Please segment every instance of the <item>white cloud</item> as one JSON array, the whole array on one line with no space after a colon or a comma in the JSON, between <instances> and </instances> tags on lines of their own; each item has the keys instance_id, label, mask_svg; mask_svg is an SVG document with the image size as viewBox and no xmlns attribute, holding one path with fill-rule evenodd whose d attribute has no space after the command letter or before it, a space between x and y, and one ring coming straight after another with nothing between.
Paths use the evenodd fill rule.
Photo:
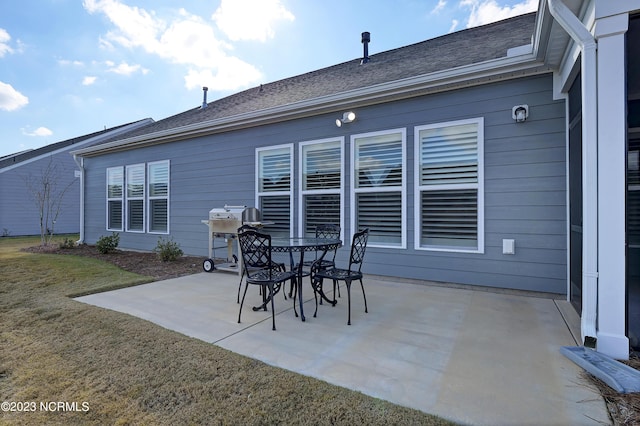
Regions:
<instances>
[{"instance_id":1,"label":"white cloud","mask_svg":"<svg viewBox=\"0 0 640 426\"><path fill-rule=\"evenodd\" d=\"M431 14L437 14L442 10L443 10L446 5L446 0L439 0L436 6L432 9Z\"/></svg>"},{"instance_id":2,"label":"white cloud","mask_svg":"<svg viewBox=\"0 0 640 426\"><path fill-rule=\"evenodd\" d=\"M453 19L452 22L452 23L448 31L450 33L454 32L457 29L459 22L457 19Z\"/></svg>"},{"instance_id":3,"label":"white cloud","mask_svg":"<svg viewBox=\"0 0 640 426\"><path fill-rule=\"evenodd\" d=\"M478 26L494 22L530 12L536 11L538 7L538 0L523 0L511 6L500 6L497 0L461 0L460 5L472 9L467 24L467 28Z\"/></svg>"},{"instance_id":4,"label":"white cloud","mask_svg":"<svg viewBox=\"0 0 640 426\"><path fill-rule=\"evenodd\" d=\"M31 132L25 129L21 129L23 134L27 136L31 136L42 137L50 136L54 133L51 130L45 127L38 127L38 128Z\"/></svg>"},{"instance_id":5,"label":"white cloud","mask_svg":"<svg viewBox=\"0 0 640 426\"><path fill-rule=\"evenodd\" d=\"M84 63L81 61L75 60L71 61L73 60L60 59L59 61L58 59L58 63L63 66L75 66L80 67L84 66Z\"/></svg>"},{"instance_id":6,"label":"white cloud","mask_svg":"<svg viewBox=\"0 0 640 426\"><path fill-rule=\"evenodd\" d=\"M11 111L16 110L28 104L29 102L28 98L16 90L9 84L0 81L0 110Z\"/></svg>"},{"instance_id":7,"label":"white cloud","mask_svg":"<svg viewBox=\"0 0 640 426\"><path fill-rule=\"evenodd\" d=\"M7 53L13 53L13 49L9 46L8 42L11 40L11 36L9 34L5 29L1 28L0 29L0 58L4 56Z\"/></svg>"},{"instance_id":8,"label":"white cloud","mask_svg":"<svg viewBox=\"0 0 640 426\"><path fill-rule=\"evenodd\" d=\"M244 81L255 81L259 79L261 75L255 68L235 58L226 58L224 63L219 67L215 73L210 70L198 70L190 69L188 73L185 77L185 87L188 89L198 89L205 86L214 91L236 90L244 86Z\"/></svg>"},{"instance_id":9,"label":"white cloud","mask_svg":"<svg viewBox=\"0 0 640 426\"><path fill-rule=\"evenodd\" d=\"M214 78L216 84L211 87L218 87L222 90L230 90L248 85L260 79L261 73L250 64L227 54L233 47L216 36L213 26L207 23L201 18L182 9L173 18L166 20L160 19L156 14L137 7L130 7L117 0L83 0L84 8L91 13L103 13L115 27L100 39L100 44L110 49L117 45L129 48L140 48L149 53L176 64L189 66L190 70L185 79L188 88L199 86L193 83L194 75L203 75L207 73ZM144 73L149 71L142 68L135 70L121 65L110 71L120 70L122 74L139 70Z\"/></svg>"},{"instance_id":10,"label":"white cloud","mask_svg":"<svg viewBox=\"0 0 640 426\"><path fill-rule=\"evenodd\" d=\"M150 51L156 51L158 43L158 35L162 32L166 25L162 20L158 19L152 14L143 9L136 7L130 7L117 0L85 0L83 3L84 8L90 13L100 12L105 14L113 24L117 27L118 31L112 31L107 34L107 38L112 40L126 47L136 47L143 46Z\"/></svg>"},{"instance_id":11,"label":"white cloud","mask_svg":"<svg viewBox=\"0 0 640 426\"><path fill-rule=\"evenodd\" d=\"M97 78L98 77L92 76L85 76L82 81L82 85L87 86L92 85L96 82Z\"/></svg>"},{"instance_id":12,"label":"white cloud","mask_svg":"<svg viewBox=\"0 0 640 426\"><path fill-rule=\"evenodd\" d=\"M113 44L109 41L103 38L104 37L99 37L99 44L102 49L110 51L116 50Z\"/></svg>"},{"instance_id":13,"label":"white cloud","mask_svg":"<svg viewBox=\"0 0 640 426\"><path fill-rule=\"evenodd\" d=\"M202 19L196 16L190 16L182 20L173 23L162 35L160 40L161 44L158 53L163 57L171 59L175 63L189 65L208 69L218 67L220 63L229 57L225 51L233 48L221 40L217 39L211 26L203 22Z\"/></svg>"},{"instance_id":14,"label":"white cloud","mask_svg":"<svg viewBox=\"0 0 640 426\"><path fill-rule=\"evenodd\" d=\"M274 24L279 21L295 21L295 16L284 7L279 0L222 0L220 6L212 16L219 29L225 33L229 39L234 41L243 40L256 40L264 42L268 39L273 38L275 33L273 27Z\"/></svg>"},{"instance_id":15,"label":"white cloud","mask_svg":"<svg viewBox=\"0 0 640 426\"><path fill-rule=\"evenodd\" d=\"M111 67L107 71L122 75L129 76L139 71L143 74L147 74L149 70L144 68L138 64L134 65L130 65L124 62L121 63L117 66L113 66L115 65L112 61L107 61L107 65Z\"/></svg>"}]
</instances>

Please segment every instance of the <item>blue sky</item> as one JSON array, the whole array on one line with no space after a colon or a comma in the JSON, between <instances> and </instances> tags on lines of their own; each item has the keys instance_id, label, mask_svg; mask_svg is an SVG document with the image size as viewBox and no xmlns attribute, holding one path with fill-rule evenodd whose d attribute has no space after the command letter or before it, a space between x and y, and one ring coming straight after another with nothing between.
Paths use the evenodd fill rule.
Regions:
<instances>
[{"instance_id":1,"label":"blue sky","mask_svg":"<svg viewBox=\"0 0 640 426\"><path fill-rule=\"evenodd\" d=\"M212 101L241 90L358 58L363 53L359 35L364 31L371 32L370 55L460 30L537 10L538 0L336 0L24 0L0 0L0 156L38 147L149 117L158 120L200 105L202 101L202 86L209 86L208 100Z\"/></svg>"}]
</instances>

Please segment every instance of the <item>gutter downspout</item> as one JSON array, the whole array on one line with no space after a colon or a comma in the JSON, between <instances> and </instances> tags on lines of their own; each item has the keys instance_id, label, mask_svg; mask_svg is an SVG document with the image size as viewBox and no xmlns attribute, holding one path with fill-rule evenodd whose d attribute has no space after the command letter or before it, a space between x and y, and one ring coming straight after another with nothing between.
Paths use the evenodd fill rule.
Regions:
<instances>
[{"instance_id":1,"label":"gutter downspout","mask_svg":"<svg viewBox=\"0 0 640 426\"><path fill-rule=\"evenodd\" d=\"M80 231L79 240L75 243L80 244L84 244L85 224L85 208L84 203L85 187L84 189L85 179L84 158L82 157L78 158L77 154L73 154L73 158L80 170Z\"/></svg>"},{"instance_id":2,"label":"gutter downspout","mask_svg":"<svg viewBox=\"0 0 640 426\"><path fill-rule=\"evenodd\" d=\"M553 17L579 46L582 52L581 59L582 133L583 230L582 273L582 295L581 336L585 346L594 347L597 339L596 324L598 281L598 195L597 191L598 183L597 173L598 167L597 147L598 143L597 134L598 130L597 87L597 43L594 37L583 24L565 5L561 0L548 0L547 4L550 12Z\"/></svg>"}]
</instances>

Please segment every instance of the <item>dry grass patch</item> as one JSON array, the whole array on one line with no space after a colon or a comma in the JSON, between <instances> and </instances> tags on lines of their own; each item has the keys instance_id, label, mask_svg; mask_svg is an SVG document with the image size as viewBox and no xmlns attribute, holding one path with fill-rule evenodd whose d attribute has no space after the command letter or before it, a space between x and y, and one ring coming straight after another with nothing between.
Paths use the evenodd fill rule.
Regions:
<instances>
[{"instance_id":1,"label":"dry grass patch","mask_svg":"<svg viewBox=\"0 0 640 426\"><path fill-rule=\"evenodd\" d=\"M47 254L33 254L19 251L38 240L0 238L0 362L0 401L47 401L88 402L89 411L61 412L0 413L0 424L256 424L403 424L438 425L450 424L442 419L268 365L162 328L138 318L73 301L66 295L150 281L149 277L126 272L114 266L95 259Z\"/></svg>"}]
</instances>

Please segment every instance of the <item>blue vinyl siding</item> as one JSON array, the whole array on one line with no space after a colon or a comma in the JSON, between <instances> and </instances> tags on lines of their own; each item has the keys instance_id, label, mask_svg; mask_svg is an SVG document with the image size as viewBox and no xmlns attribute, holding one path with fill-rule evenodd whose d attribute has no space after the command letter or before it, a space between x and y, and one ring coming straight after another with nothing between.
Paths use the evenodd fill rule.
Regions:
<instances>
[{"instance_id":1,"label":"blue vinyl siding","mask_svg":"<svg viewBox=\"0 0 640 426\"><path fill-rule=\"evenodd\" d=\"M298 152L302 141L341 137L346 139L345 155L349 154L350 135L404 128L407 134L406 188L407 248L368 248L364 273L456 283L560 293L566 293L567 268L566 165L564 101L553 101L551 74L511 80L358 108L356 121L338 128L333 122L342 114L338 112L193 139L86 158L85 165L87 171L86 240L92 244L105 233L105 171L110 167L165 160L171 160L170 233L186 253L205 257L207 252L207 227L199 222L207 218L209 209L227 204L253 206L255 201L255 148L294 144L294 206L298 206ZM414 162L413 155L414 127L477 117L484 118L484 148L485 242L484 253L431 252L414 250ZM156 245L158 235L122 232L121 247L150 250ZM526 122L516 124L511 117L511 107L524 103L529 104L530 116ZM515 239L515 255L502 255L502 239ZM345 189L345 223L350 224L350 187ZM338 264L346 262L349 250L345 247L339 251ZM345 182L351 182L350 162L345 156ZM291 221L297 236L298 212L292 212ZM345 240L349 240L355 229L344 229Z\"/></svg>"},{"instance_id":2,"label":"blue vinyl siding","mask_svg":"<svg viewBox=\"0 0 640 426\"><path fill-rule=\"evenodd\" d=\"M70 154L67 151L48 155L20 164L15 167L7 167L0 171L0 235L6 230L11 236L30 235L40 235L40 227L39 210L27 183L31 179L35 182L42 177L43 170L51 163L55 171L52 181L56 184L56 193L71 185L62 198L62 207L54 228L54 233L58 234L79 232L79 179L75 177L74 173L78 168Z\"/></svg>"},{"instance_id":3,"label":"blue vinyl siding","mask_svg":"<svg viewBox=\"0 0 640 426\"><path fill-rule=\"evenodd\" d=\"M0 162L0 235L5 230L13 236L24 235L40 235L39 211L26 183L30 179L38 179L50 163L55 169L55 183L58 191L71 185L62 198L62 207L54 228L55 234L78 233L80 229L80 181L74 175L80 171L70 152L74 150L103 142L109 138L123 135L152 123L151 118L139 121L52 144L32 151L6 158Z\"/></svg>"}]
</instances>

